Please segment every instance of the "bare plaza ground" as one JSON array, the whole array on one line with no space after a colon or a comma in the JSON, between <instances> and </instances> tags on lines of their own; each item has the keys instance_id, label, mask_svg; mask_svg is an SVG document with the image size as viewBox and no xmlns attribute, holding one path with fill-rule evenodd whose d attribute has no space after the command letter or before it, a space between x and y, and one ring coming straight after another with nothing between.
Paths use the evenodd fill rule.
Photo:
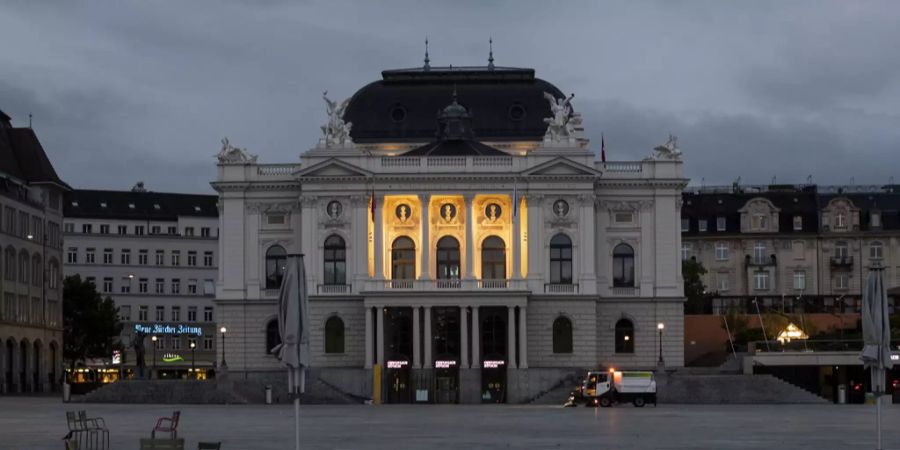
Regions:
<instances>
[{"instance_id":1,"label":"bare plaza ground","mask_svg":"<svg viewBox=\"0 0 900 450\"><path fill-rule=\"evenodd\" d=\"M639 409L628 406L604 409L506 405L391 405L387 406L303 406L301 423L305 449L417 449L421 448L474 449L520 448L539 449L577 448L654 449L874 449L874 407L861 405L664 405ZM187 440L186 448L194 449L198 441L223 441L222 449L293 449L293 409L288 405L178 405L66 404L52 398L0 397L0 449L60 449L66 429L65 410L85 408L91 416L102 416L110 428L113 449L137 449L139 437L148 437L157 417L169 415L174 408L183 411L179 435ZM884 409L885 448L900 449L900 405L886 405Z\"/></svg>"}]
</instances>

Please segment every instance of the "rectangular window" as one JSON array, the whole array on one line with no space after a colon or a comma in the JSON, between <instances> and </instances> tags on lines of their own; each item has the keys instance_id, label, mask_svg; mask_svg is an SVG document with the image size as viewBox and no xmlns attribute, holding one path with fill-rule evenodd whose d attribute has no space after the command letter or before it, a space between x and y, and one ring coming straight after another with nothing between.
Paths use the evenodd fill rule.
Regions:
<instances>
[{"instance_id":1,"label":"rectangular window","mask_svg":"<svg viewBox=\"0 0 900 450\"><path fill-rule=\"evenodd\" d=\"M130 260L130 258L131 254L130 249L122 249L121 252L120 256L120 260L122 265L130 265L131 258Z\"/></svg>"},{"instance_id":2,"label":"rectangular window","mask_svg":"<svg viewBox=\"0 0 900 450\"><path fill-rule=\"evenodd\" d=\"M624 224L633 223L633 212L614 212L614 221L617 223Z\"/></svg>"},{"instance_id":3,"label":"rectangular window","mask_svg":"<svg viewBox=\"0 0 900 450\"><path fill-rule=\"evenodd\" d=\"M181 348L181 340L180 336L171 336L170 338L171 344L171 348L174 350L180 350Z\"/></svg>"},{"instance_id":4,"label":"rectangular window","mask_svg":"<svg viewBox=\"0 0 900 450\"><path fill-rule=\"evenodd\" d=\"M212 336L206 335L208 336L204 336L203 341L203 349L206 350L212 350L214 341Z\"/></svg>"},{"instance_id":5,"label":"rectangular window","mask_svg":"<svg viewBox=\"0 0 900 450\"><path fill-rule=\"evenodd\" d=\"M99 226L100 234L109 234L110 228L111 227L107 224L102 224Z\"/></svg>"},{"instance_id":6,"label":"rectangular window","mask_svg":"<svg viewBox=\"0 0 900 450\"><path fill-rule=\"evenodd\" d=\"M840 273L840 274L835 275L834 280L834 288L838 290L845 290L849 288L849 278L847 274Z\"/></svg>"},{"instance_id":7,"label":"rectangular window","mask_svg":"<svg viewBox=\"0 0 900 450\"><path fill-rule=\"evenodd\" d=\"M759 242L754 245L754 261L758 264L765 264L767 261L767 250L765 244Z\"/></svg>"},{"instance_id":8,"label":"rectangular window","mask_svg":"<svg viewBox=\"0 0 900 450\"><path fill-rule=\"evenodd\" d=\"M796 231L802 231L803 229L803 223L802 216L796 215L793 218L793 230Z\"/></svg>"},{"instance_id":9,"label":"rectangular window","mask_svg":"<svg viewBox=\"0 0 900 450\"><path fill-rule=\"evenodd\" d=\"M113 264L113 250L109 248L105 248L107 249L104 249L103 259L103 263L106 264Z\"/></svg>"},{"instance_id":10,"label":"rectangular window","mask_svg":"<svg viewBox=\"0 0 900 450\"><path fill-rule=\"evenodd\" d=\"M204 322L213 322L213 307L212 307L206 306L208 307L204 307L204 316L203 318Z\"/></svg>"},{"instance_id":11,"label":"rectangular window","mask_svg":"<svg viewBox=\"0 0 900 450\"><path fill-rule=\"evenodd\" d=\"M187 289L187 293L192 295L196 295L197 293L197 280L195 279L190 279L188 280Z\"/></svg>"},{"instance_id":12,"label":"rectangular window","mask_svg":"<svg viewBox=\"0 0 900 450\"><path fill-rule=\"evenodd\" d=\"M167 233L170 235L176 235L177 233L177 227L175 226L169 226L167 229Z\"/></svg>"},{"instance_id":13,"label":"rectangular window","mask_svg":"<svg viewBox=\"0 0 900 450\"><path fill-rule=\"evenodd\" d=\"M181 311L181 307L179 306L173 306L171 309L171 314L172 320L173 322L177 322L181 320L181 316L180 315Z\"/></svg>"},{"instance_id":14,"label":"rectangular window","mask_svg":"<svg viewBox=\"0 0 900 450\"><path fill-rule=\"evenodd\" d=\"M121 281L121 285L120 287L121 293L130 293L131 285L131 278L127 277L122 277Z\"/></svg>"},{"instance_id":15,"label":"rectangular window","mask_svg":"<svg viewBox=\"0 0 900 450\"><path fill-rule=\"evenodd\" d=\"M152 234L156 235L161 234L161 227L157 225L153 225L155 226L151 226L151 234Z\"/></svg>"},{"instance_id":16,"label":"rectangular window","mask_svg":"<svg viewBox=\"0 0 900 450\"><path fill-rule=\"evenodd\" d=\"M883 246L880 242L876 241L871 243L869 247L870 259L882 259L883 255Z\"/></svg>"},{"instance_id":17,"label":"rectangular window","mask_svg":"<svg viewBox=\"0 0 900 450\"><path fill-rule=\"evenodd\" d=\"M213 265L213 252L209 251L205 251L204 254L203 259L203 263L204 267L212 267Z\"/></svg>"},{"instance_id":18,"label":"rectangular window","mask_svg":"<svg viewBox=\"0 0 900 450\"><path fill-rule=\"evenodd\" d=\"M285 215L283 214L268 214L266 215L267 219L267 224L272 225L280 225L285 223Z\"/></svg>"},{"instance_id":19,"label":"rectangular window","mask_svg":"<svg viewBox=\"0 0 900 450\"><path fill-rule=\"evenodd\" d=\"M164 288L165 282L166 281L162 278L156 278L155 281L155 293L158 294L164 294L165 290Z\"/></svg>"},{"instance_id":20,"label":"rectangular window","mask_svg":"<svg viewBox=\"0 0 900 450\"><path fill-rule=\"evenodd\" d=\"M728 243L717 243L715 248L716 256L716 261L727 261L729 258L729 247Z\"/></svg>"},{"instance_id":21,"label":"rectangular window","mask_svg":"<svg viewBox=\"0 0 900 450\"><path fill-rule=\"evenodd\" d=\"M881 226L881 214L877 212L872 212L871 215L870 219L870 223L871 227L876 228L880 228Z\"/></svg>"},{"instance_id":22,"label":"rectangular window","mask_svg":"<svg viewBox=\"0 0 900 450\"><path fill-rule=\"evenodd\" d=\"M90 224L83 224L82 227L82 233L87 234L91 234L92 232L92 225Z\"/></svg>"},{"instance_id":23,"label":"rectangular window","mask_svg":"<svg viewBox=\"0 0 900 450\"><path fill-rule=\"evenodd\" d=\"M164 250L156 250L155 255L155 265L160 266L164 265L164 260L165 254Z\"/></svg>"},{"instance_id":24,"label":"rectangular window","mask_svg":"<svg viewBox=\"0 0 900 450\"><path fill-rule=\"evenodd\" d=\"M840 213L836 215L835 220L835 227L838 228L845 228L846 226L846 216Z\"/></svg>"},{"instance_id":25,"label":"rectangular window","mask_svg":"<svg viewBox=\"0 0 900 450\"><path fill-rule=\"evenodd\" d=\"M195 306L189 306L188 308L187 317L187 321L191 322L195 322L197 319L197 307Z\"/></svg>"},{"instance_id":26,"label":"rectangular window","mask_svg":"<svg viewBox=\"0 0 900 450\"><path fill-rule=\"evenodd\" d=\"M72 223L65 223L64 226L64 232L67 233L74 233L74 224Z\"/></svg>"},{"instance_id":27,"label":"rectangular window","mask_svg":"<svg viewBox=\"0 0 900 450\"><path fill-rule=\"evenodd\" d=\"M121 235L126 235L127 233L127 225L119 225L118 228L118 234Z\"/></svg>"},{"instance_id":28,"label":"rectangular window","mask_svg":"<svg viewBox=\"0 0 900 450\"><path fill-rule=\"evenodd\" d=\"M156 310L155 308L156 313L155 317L157 322L161 322L165 320L164 317L165 307L163 306L156 306Z\"/></svg>"},{"instance_id":29,"label":"rectangular window","mask_svg":"<svg viewBox=\"0 0 900 450\"><path fill-rule=\"evenodd\" d=\"M767 290L769 282L769 275L767 271L754 272L754 286L756 290Z\"/></svg>"},{"instance_id":30,"label":"rectangular window","mask_svg":"<svg viewBox=\"0 0 900 450\"><path fill-rule=\"evenodd\" d=\"M681 256L682 260L686 260L690 259L692 251L692 247L691 244L687 243L683 243L681 249Z\"/></svg>"},{"instance_id":31,"label":"rectangular window","mask_svg":"<svg viewBox=\"0 0 900 450\"><path fill-rule=\"evenodd\" d=\"M119 307L119 319L122 321L131 321L131 306L128 305L124 305Z\"/></svg>"},{"instance_id":32,"label":"rectangular window","mask_svg":"<svg viewBox=\"0 0 900 450\"><path fill-rule=\"evenodd\" d=\"M806 276L805 271L798 270L793 272L793 286L795 290L805 290L806 286Z\"/></svg>"},{"instance_id":33,"label":"rectangular window","mask_svg":"<svg viewBox=\"0 0 900 450\"><path fill-rule=\"evenodd\" d=\"M180 251L178 250L173 250L171 256L171 265L174 266L179 266L180 264Z\"/></svg>"},{"instance_id":34,"label":"rectangular window","mask_svg":"<svg viewBox=\"0 0 900 450\"><path fill-rule=\"evenodd\" d=\"M91 276L89 276L85 278L85 281L91 283L92 285L93 283L96 289L96 281L95 277Z\"/></svg>"},{"instance_id":35,"label":"rectangular window","mask_svg":"<svg viewBox=\"0 0 900 450\"><path fill-rule=\"evenodd\" d=\"M681 221L681 232L688 232L690 229L690 219L688 218L682 218Z\"/></svg>"},{"instance_id":36,"label":"rectangular window","mask_svg":"<svg viewBox=\"0 0 900 450\"><path fill-rule=\"evenodd\" d=\"M204 294L207 295L215 295L215 287L214 280L212 279L208 279L204 280Z\"/></svg>"},{"instance_id":37,"label":"rectangular window","mask_svg":"<svg viewBox=\"0 0 900 450\"><path fill-rule=\"evenodd\" d=\"M147 265L148 263L148 250L146 249L140 249L138 255L138 264L141 265Z\"/></svg>"},{"instance_id":38,"label":"rectangular window","mask_svg":"<svg viewBox=\"0 0 900 450\"><path fill-rule=\"evenodd\" d=\"M707 220L703 219L699 220L698 221L698 228L699 232L706 232L707 230Z\"/></svg>"},{"instance_id":39,"label":"rectangular window","mask_svg":"<svg viewBox=\"0 0 900 450\"><path fill-rule=\"evenodd\" d=\"M78 249L75 247L69 247L67 253L67 263L70 264L75 264L77 263L77 259Z\"/></svg>"},{"instance_id":40,"label":"rectangular window","mask_svg":"<svg viewBox=\"0 0 900 450\"><path fill-rule=\"evenodd\" d=\"M717 285L717 290L720 292L727 292L729 289L729 275L727 272L717 273L717 279L716 277Z\"/></svg>"},{"instance_id":41,"label":"rectangular window","mask_svg":"<svg viewBox=\"0 0 900 450\"><path fill-rule=\"evenodd\" d=\"M194 228L192 227L186 227L184 231L184 235L189 237L193 237L194 235Z\"/></svg>"},{"instance_id":42,"label":"rectangular window","mask_svg":"<svg viewBox=\"0 0 900 450\"><path fill-rule=\"evenodd\" d=\"M107 293L111 293L113 289L113 279L110 277L105 277L103 280L102 292Z\"/></svg>"},{"instance_id":43,"label":"rectangular window","mask_svg":"<svg viewBox=\"0 0 900 450\"><path fill-rule=\"evenodd\" d=\"M197 252L195 251L188 251L187 256L187 265L190 266L196 266L197 264Z\"/></svg>"},{"instance_id":44,"label":"rectangular window","mask_svg":"<svg viewBox=\"0 0 900 450\"><path fill-rule=\"evenodd\" d=\"M210 237L210 228L208 227L201 227L201 237Z\"/></svg>"},{"instance_id":45,"label":"rectangular window","mask_svg":"<svg viewBox=\"0 0 900 450\"><path fill-rule=\"evenodd\" d=\"M136 225L138 226L135 226L135 235L139 235L140 236L145 234L145 226L140 225Z\"/></svg>"},{"instance_id":46,"label":"rectangular window","mask_svg":"<svg viewBox=\"0 0 900 450\"><path fill-rule=\"evenodd\" d=\"M86 248L85 262L89 264L94 264L95 262L95 257L96 249L94 248Z\"/></svg>"},{"instance_id":47,"label":"rectangular window","mask_svg":"<svg viewBox=\"0 0 900 450\"><path fill-rule=\"evenodd\" d=\"M155 348L158 350L163 350L165 347L165 337L158 337L156 341L155 342Z\"/></svg>"},{"instance_id":48,"label":"rectangular window","mask_svg":"<svg viewBox=\"0 0 900 450\"><path fill-rule=\"evenodd\" d=\"M144 322L148 321L148 306L144 305L140 305L139 308L139 315L138 320L142 322Z\"/></svg>"},{"instance_id":49,"label":"rectangular window","mask_svg":"<svg viewBox=\"0 0 900 450\"><path fill-rule=\"evenodd\" d=\"M139 293L148 293L148 279L146 278L140 278L139 281Z\"/></svg>"},{"instance_id":50,"label":"rectangular window","mask_svg":"<svg viewBox=\"0 0 900 450\"><path fill-rule=\"evenodd\" d=\"M768 216L764 214L754 214L751 219L751 229L754 231L768 231Z\"/></svg>"},{"instance_id":51,"label":"rectangular window","mask_svg":"<svg viewBox=\"0 0 900 450\"><path fill-rule=\"evenodd\" d=\"M170 289L171 294L180 294L180 279L174 278L176 279L172 279L171 284L171 291Z\"/></svg>"}]
</instances>

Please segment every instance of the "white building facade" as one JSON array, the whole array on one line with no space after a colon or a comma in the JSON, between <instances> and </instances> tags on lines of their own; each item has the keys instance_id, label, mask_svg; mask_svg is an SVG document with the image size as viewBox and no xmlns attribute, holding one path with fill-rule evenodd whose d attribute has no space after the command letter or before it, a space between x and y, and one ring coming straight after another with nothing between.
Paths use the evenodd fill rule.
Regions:
<instances>
[{"instance_id":1,"label":"white building facade","mask_svg":"<svg viewBox=\"0 0 900 450\"><path fill-rule=\"evenodd\" d=\"M293 164L266 165L224 140L214 187L219 193L221 259L216 294L220 325L227 327L227 367L249 379L284 378L280 365L268 350L277 343L276 303L286 255L303 253L310 297L314 378L352 394L367 397L380 395L385 402L526 402L578 370L600 367L643 369L683 366L683 290L679 256L681 191L686 183L674 138L641 162L598 162L582 130L580 117L557 87L535 77L532 69L489 67L435 68L390 70L340 105L327 99L329 117L322 140ZM373 386L373 372L383 371L380 385Z\"/></svg>"},{"instance_id":2,"label":"white building facade","mask_svg":"<svg viewBox=\"0 0 900 450\"><path fill-rule=\"evenodd\" d=\"M215 196L207 195L149 192L140 183L129 191L92 190L76 189L66 196L64 228L64 271L66 276L76 275L93 283L100 294L112 298L116 305L123 328L120 340L126 349L121 362L122 374L133 377L137 360L133 338L143 336L147 368L160 378L184 378L192 375L194 368L203 379L215 365L216 330L214 297L218 258L218 215ZM103 363L112 365L112 354ZM112 370L110 376L119 376L119 370Z\"/></svg>"}]
</instances>

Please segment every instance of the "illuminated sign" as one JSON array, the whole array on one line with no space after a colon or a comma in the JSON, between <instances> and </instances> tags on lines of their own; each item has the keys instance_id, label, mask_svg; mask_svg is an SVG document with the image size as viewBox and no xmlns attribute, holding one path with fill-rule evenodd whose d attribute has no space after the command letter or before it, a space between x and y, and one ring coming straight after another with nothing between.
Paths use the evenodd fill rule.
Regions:
<instances>
[{"instance_id":1,"label":"illuminated sign","mask_svg":"<svg viewBox=\"0 0 900 450\"><path fill-rule=\"evenodd\" d=\"M435 362L435 368L442 369L448 369L453 367L457 365L457 361L453 360L438 360L436 361Z\"/></svg>"},{"instance_id":2,"label":"illuminated sign","mask_svg":"<svg viewBox=\"0 0 900 450\"><path fill-rule=\"evenodd\" d=\"M181 334L201 336L204 335L200 326L190 326L183 324L172 325L158 324L135 324L134 329L135 333L151 334L156 335L183 335Z\"/></svg>"},{"instance_id":3,"label":"illuminated sign","mask_svg":"<svg viewBox=\"0 0 900 450\"><path fill-rule=\"evenodd\" d=\"M500 367L505 365L505 361L501 360L485 360L483 363L483 367L486 368L500 368Z\"/></svg>"},{"instance_id":4,"label":"illuminated sign","mask_svg":"<svg viewBox=\"0 0 900 450\"><path fill-rule=\"evenodd\" d=\"M166 363L170 363L175 362L184 361L183 357L177 354L171 353L167 353L162 356L162 361Z\"/></svg>"},{"instance_id":5,"label":"illuminated sign","mask_svg":"<svg viewBox=\"0 0 900 450\"><path fill-rule=\"evenodd\" d=\"M114 350L112 354L112 364L115 365L121 364L121 351L117 350Z\"/></svg>"},{"instance_id":6,"label":"illuminated sign","mask_svg":"<svg viewBox=\"0 0 900 450\"><path fill-rule=\"evenodd\" d=\"M400 369L405 367L408 365L408 361L400 360L401 361L394 360L390 360L388 361L387 362L387 368L390 369Z\"/></svg>"},{"instance_id":7,"label":"illuminated sign","mask_svg":"<svg viewBox=\"0 0 900 450\"><path fill-rule=\"evenodd\" d=\"M896 361L900 360L900 355L896 354L892 354L891 356L891 360L894 361Z\"/></svg>"}]
</instances>

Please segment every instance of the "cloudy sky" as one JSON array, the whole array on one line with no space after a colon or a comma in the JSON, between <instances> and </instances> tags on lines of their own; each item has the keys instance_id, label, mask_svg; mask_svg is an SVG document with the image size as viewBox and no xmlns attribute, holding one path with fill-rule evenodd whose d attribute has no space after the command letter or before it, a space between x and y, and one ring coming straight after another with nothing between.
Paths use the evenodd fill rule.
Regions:
<instances>
[{"instance_id":1,"label":"cloudy sky","mask_svg":"<svg viewBox=\"0 0 900 450\"><path fill-rule=\"evenodd\" d=\"M688 174L695 184L729 184L738 176L749 183L804 182L810 174L816 183L887 183L900 165L900 94L900 4L893 1L649 1L643 2L507 1L354 1L95 1L89 2L8 0L0 4L0 108L12 116L16 126L26 126L32 112L35 129L63 179L80 188L127 189L140 179L156 191L209 192L220 139L227 135L233 143L260 155L260 162L290 162L316 142L325 116L321 92L343 98L379 76L382 69L421 65L424 37L430 37L432 65L485 65L488 37L493 37L497 65L534 67L539 76L576 95L575 105L596 148L604 132L609 159L641 159L670 132L679 136Z\"/></svg>"}]
</instances>

